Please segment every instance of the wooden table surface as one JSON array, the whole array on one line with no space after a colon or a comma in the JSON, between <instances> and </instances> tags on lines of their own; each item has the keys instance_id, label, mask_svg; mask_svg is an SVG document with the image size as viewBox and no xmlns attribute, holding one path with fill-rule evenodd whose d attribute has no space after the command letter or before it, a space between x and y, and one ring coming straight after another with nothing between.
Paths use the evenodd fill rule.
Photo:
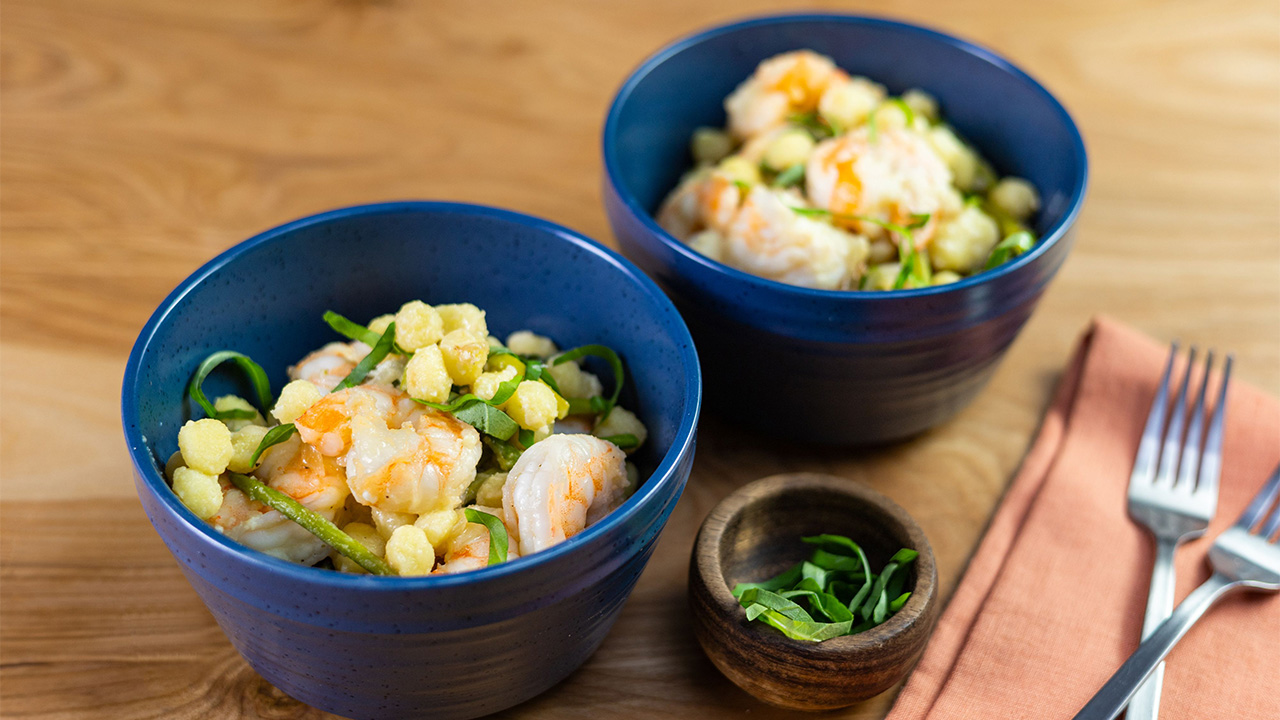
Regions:
<instances>
[{"instance_id":1,"label":"wooden table surface","mask_svg":"<svg viewBox=\"0 0 1280 720\"><path fill-rule=\"evenodd\" d=\"M146 317L173 286L214 254L262 229L330 207L398 198L448 198L501 205L555 220L612 243L599 195L599 128L613 92L636 62L666 41L704 26L769 8L756 0L652 0L636 3L301 0L6 0L3 10L0 236L2 404L0 494L0 713L9 718L320 718L267 684L237 656L183 578L138 507L118 420L118 396L125 356ZM787 716L736 690L704 659L689 633L684 578L694 532L711 505L734 488L773 471L822 471L864 480L894 498L921 522L937 553L943 587L949 593L1029 441L1075 339L1093 314L1108 313L1164 339L1175 337L1236 351L1240 377L1280 394L1280 7L1272 0L1080 0L1030 3L1019 0L864 2L856 8L938 26L995 48L1045 82L1073 112L1087 139L1093 172L1075 251L985 393L954 421L914 441L875 452L819 452L748 442L715 420L703 424L694 474L638 587L604 646L578 673L541 697L507 713L511 717ZM881 718L891 699L882 696L838 716Z\"/></svg>"}]
</instances>

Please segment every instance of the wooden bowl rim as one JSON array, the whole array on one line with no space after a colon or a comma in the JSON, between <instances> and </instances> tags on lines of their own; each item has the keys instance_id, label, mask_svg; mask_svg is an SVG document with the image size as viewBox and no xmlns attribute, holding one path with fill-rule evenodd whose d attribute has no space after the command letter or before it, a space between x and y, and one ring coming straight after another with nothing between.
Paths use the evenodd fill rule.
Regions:
<instances>
[{"instance_id":1,"label":"wooden bowl rim","mask_svg":"<svg viewBox=\"0 0 1280 720\"><path fill-rule=\"evenodd\" d=\"M765 643L773 652L829 660L834 656L851 656L892 642L922 620L929 618L936 592L937 579L935 559L924 532L905 510L891 499L859 481L822 473L782 473L755 480L732 493L715 506L703 521L694 548L694 565L715 604L717 611L727 618L739 617L742 622L726 623L726 634L752 634L753 641ZM718 545L729 522L749 505L783 493L825 490L850 496L875 506L892 517L905 528L913 548L919 552L916 564L916 584L906 605L883 623L863 632L818 642L792 640L774 630L746 622L741 607L730 591L719 560Z\"/></svg>"}]
</instances>

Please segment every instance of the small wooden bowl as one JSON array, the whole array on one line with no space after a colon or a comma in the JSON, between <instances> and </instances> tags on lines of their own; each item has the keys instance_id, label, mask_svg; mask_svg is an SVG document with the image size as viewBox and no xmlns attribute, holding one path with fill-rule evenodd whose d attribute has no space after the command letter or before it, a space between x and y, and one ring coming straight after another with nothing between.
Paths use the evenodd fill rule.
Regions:
<instances>
[{"instance_id":1,"label":"small wooden bowl","mask_svg":"<svg viewBox=\"0 0 1280 720\"><path fill-rule=\"evenodd\" d=\"M924 649L937 616L935 559L920 527L895 502L855 481L821 474L783 474L761 479L743 487L719 503L704 521L694 546L690 567L689 596L696 636L707 656L735 684L766 703L791 709L820 710L844 707L884 692L908 673ZM913 592L906 604L883 624L861 633L820 642L794 641L762 623L750 622L730 591L736 583L760 581L776 575L807 556L813 550L799 538L824 533L850 536L863 547L873 568L879 570L898 549L905 547L919 551L906 587Z\"/></svg>"}]
</instances>

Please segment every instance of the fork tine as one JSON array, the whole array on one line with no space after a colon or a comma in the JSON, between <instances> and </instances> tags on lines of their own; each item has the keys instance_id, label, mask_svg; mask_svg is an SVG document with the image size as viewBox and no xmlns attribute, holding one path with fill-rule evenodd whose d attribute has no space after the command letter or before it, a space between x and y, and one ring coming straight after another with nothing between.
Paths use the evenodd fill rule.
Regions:
<instances>
[{"instance_id":1,"label":"fork tine","mask_svg":"<svg viewBox=\"0 0 1280 720\"><path fill-rule=\"evenodd\" d=\"M1227 354L1223 365L1221 383L1212 419L1204 443L1204 447L1196 490L1197 495L1204 494L1216 499L1218 494L1218 487L1221 465L1221 453L1224 429L1224 423L1228 389L1233 362L1233 355ZM1205 384L1208 384L1208 375L1206 370Z\"/></svg>"},{"instance_id":2,"label":"fork tine","mask_svg":"<svg viewBox=\"0 0 1280 720\"><path fill-rule=\"evenodd\" d=\"M1280 503L1274 509L1270 520L1259 534L1263 539L1269 539L1276 535L1277 531L1280 531Z\"/></svg>"},{"instance_id":3,"label":"fork tine","mask_svg":"<svg viewBox=\"0 0 1280 720\"><path fill-rule=\"evenodd\" d=\"M1237 521L1236 526L1249 531L1258 523L1264 513L1271 505L1280 491L1280 466L1278 466L1269 479L1258 492Z\"/></svg>"},{"instance_id":4,"label":"fork tine","mask_svg":"<svg viewBox=\"0 0 1280 720\"><path fill-rule=\"evenodd\" d=\"M1132 483L1149 483L1154 479L1162 429L1168 400L1170 378L1179 345L1175 342L1171 347L1170 353L1163 372L1157 393L1153 401L1144 428L1130 481Z\"/></svg>"},{"instance_id":5,"label":"fork tine","mask_svg":"<svg viewBox=\"0 0 1280 720\"><path fill-rule=\"evenodd\" d=\"M1196 347L1192 346L1189 352L1186 369L1164 434L1163 443L1155 485L1167 488L1172 488L1181 453L1183 440L1183 430L1186 412L1186 399L1196 356Z\"/></svg>"},{"instance_id":6,"label":"fork tine","mask_svg":"<svg viewBox=\"0 0 1280 720\"><path fill-rule=\"evenodd\" d=\"M1186 493L1192 493L1195 488L1196 475L1199 466L1201 442L1204 437L1204 421L1206 393L1214 360L1214 355L1211 349L1206 355L1205 369L1193 409L1182 451L1175 488Z\"/></svg>"},{"instance_id":7,"label":"fork tine","mask_svg":"<svg viewBox=\"0 0 1280 720\"><path fill-rule=\"evenodd\" d=\"M1270 520L1260 532L1260 536L1265 539L1269 539L1277 533L1280 529L1280 503L1277 504L1272 513ZM1272 479L1268 482L1273 485L1277 485L1277 479L1280 478L1280 465L1274 471Z\"/></svg>"}]
</instances>

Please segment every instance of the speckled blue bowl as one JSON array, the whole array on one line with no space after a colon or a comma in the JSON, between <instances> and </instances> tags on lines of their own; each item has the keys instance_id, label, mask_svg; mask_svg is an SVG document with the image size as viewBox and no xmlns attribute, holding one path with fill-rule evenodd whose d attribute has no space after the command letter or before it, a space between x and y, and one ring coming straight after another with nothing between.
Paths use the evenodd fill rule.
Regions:
<instances>
[{"instance_id":1,"label":"speckled blue bowl","mask_svg":"<svg viewBox=\"0 0 1280 720\"><path fill-rule=\"evenodd\" d=\"M829 444L872 444L909 437L948 419L979 393L1067 255L1086 186L1087 164L1082 137L1064 108L1034 79L988 50L932 30L882 19L821 14L763 17L714 28L673 43L643 62L621 87L608 114L603 134L604 202L614 232L625 253L662 285L687 320L706 365L707 408L769 433ZM759 278L703 257L663 231L651 217L689 164L688 141L695 127L724 125L723 99L767 57L803 47L831 56L841 68L885 83L894 94L918 86L936 95L949 122L974 143L1001 173L1029 178L1041 192L1044 206L1033 225L1043 241L1015 261L948 286L884 292L842 292L805 289ZM786 405L785 418L775 408L780 401Z\"/></svg>"},{"instance_id":2,"label":"speckled blue bowl","mask_svg":"<svg viewBox=\"0 0 1280 720\"><path fill-rule=\"evenodd\" d=\"M601 643L638 578L687 480L693 462L701 383L696 352L681 317L654 284L626 260L585 237L549 222L502 210L453 203L401 202L336 210L290 223L242 242L199 269L167 297L142 330L127 363L122 396L123 425L143 508L186 576L237 650L262 676L292 696L321 709L354 718L475 717L500 710L535 696L576 670ZM226 539L178 502L162 477L163 462L176 448L176 430L192 413L183 391L197 363L212 350L227 348L245 351L272 374L273 389L282 387L285 366L334 337L319 315L331 308L355 318L372 317L415 297L431 302L474 302L487 310L490 329L499 334L526 327L554 338L565 347L598 341L619 350L629 370L627 403L647 422L651 438L637 460L646 479L632 498L598 524L550 550L467 574L419 578L356 576L285 563ZM230 383L214 392L238 390Z\"/></svg>"}]
</instances>

